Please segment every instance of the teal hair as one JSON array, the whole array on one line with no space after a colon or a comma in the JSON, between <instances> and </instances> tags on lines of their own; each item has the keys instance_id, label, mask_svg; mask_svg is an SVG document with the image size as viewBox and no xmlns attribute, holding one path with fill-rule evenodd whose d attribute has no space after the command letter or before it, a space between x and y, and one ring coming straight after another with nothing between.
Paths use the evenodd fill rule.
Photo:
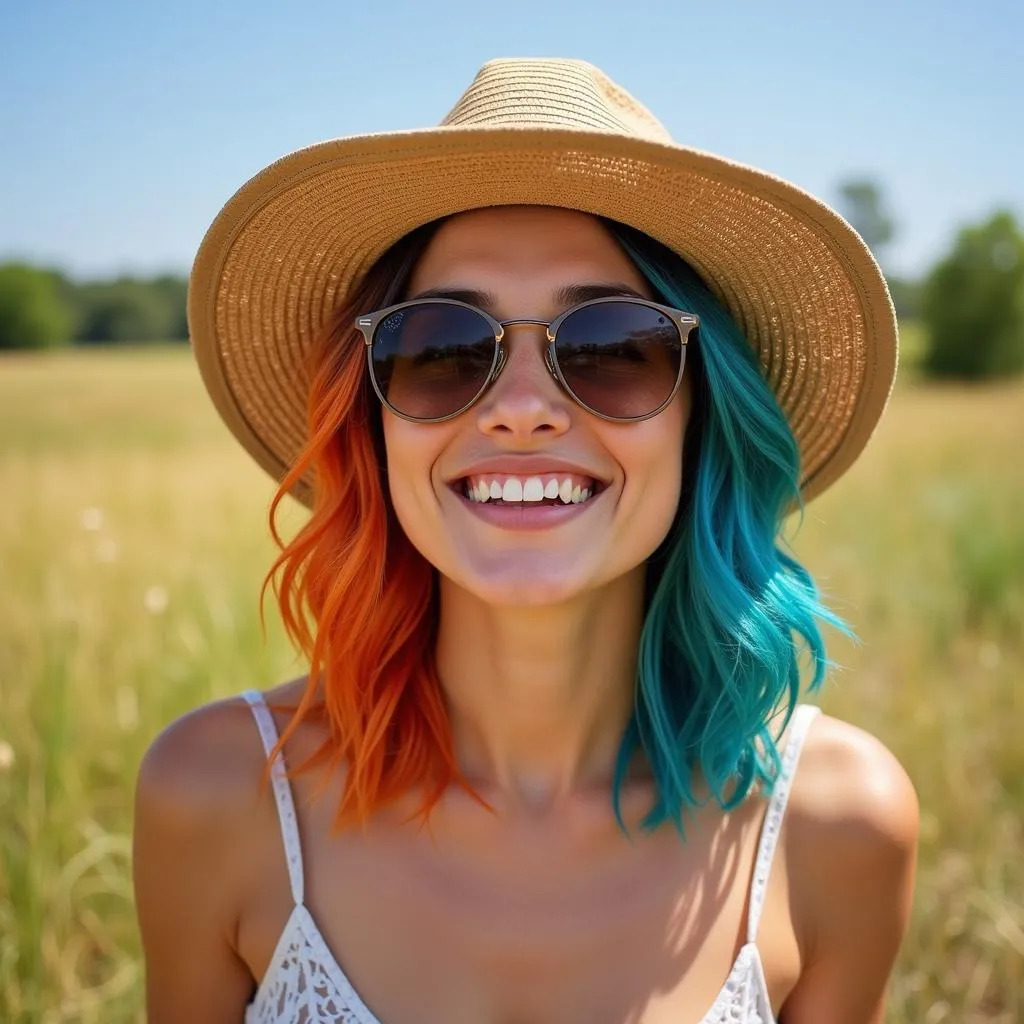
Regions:
<instances>
[{"instance_id":1,"label":"teal hair","mask_svg":"<svg viewBox=\"0 0 1024 1024\"><path fill-rule=\"evenodd\" d=\"M658 794L641 827L650 831L669 820L685 836L684 816L702 803L694 786L699 777L723 810L737 807L758 783L769 793L780 766L776 742L799 700L802 685L800 655L810 658L809 692L819 689L829 664L818 623L827 623L849 635L848 627L822 604L812 576L779 543L784 519L793 508L801 508L799 450L786 419L762 373L752 348L733 319L685 260L636 230L610 221L607 226L664 303L699 315L701 324L687 351L687 372L693 384L692 410L685 441L682 495L673 528L648 565L647 606L640 644L635 710L620 747L613 786L613 806L622 829L621 790L630 763L641 748L651 766Z\"/></svg>"}]
</instances>

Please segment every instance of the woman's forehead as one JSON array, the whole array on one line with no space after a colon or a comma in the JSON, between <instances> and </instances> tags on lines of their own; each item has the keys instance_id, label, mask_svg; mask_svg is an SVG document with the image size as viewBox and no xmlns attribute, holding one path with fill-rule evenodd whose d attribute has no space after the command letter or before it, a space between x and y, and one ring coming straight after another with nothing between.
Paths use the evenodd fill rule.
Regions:
<instances>
[{"instance_id":1,"label":"woman's forehead","mask_svg":"<svg viewBox=\"0 0 1024 1024\"><path fill-rule=\"evenodd\" d=\"M511 284L556 289L570 283L620 281L639 289L647 289L645 281L601 220L587 213L553 207L507 206L464 212L447 219L436 232L417 263L410 281L410 292L439 287L464 287L485 291Z\"/></svg>"}]
</instances>

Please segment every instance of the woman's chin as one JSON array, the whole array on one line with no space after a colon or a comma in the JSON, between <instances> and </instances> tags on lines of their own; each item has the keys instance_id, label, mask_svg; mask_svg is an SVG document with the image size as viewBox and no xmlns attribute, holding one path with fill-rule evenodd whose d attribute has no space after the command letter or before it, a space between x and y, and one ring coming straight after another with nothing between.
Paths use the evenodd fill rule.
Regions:
<instances>
[{"instance_id":1,"label":"woman's chin","mask_svg":"<svg viewBox=\"0 0 1024 1024\"><path fill-rule=\"evenodd\" d=\"M500 559L503 564L495 564L467 566L446 576L461 589L483 603L497 607L537 607L566 603L593 589L596 583L593 572L580 565L569 566L548 554L535 559L511 558Z\"/></svg>"}]
</instances>

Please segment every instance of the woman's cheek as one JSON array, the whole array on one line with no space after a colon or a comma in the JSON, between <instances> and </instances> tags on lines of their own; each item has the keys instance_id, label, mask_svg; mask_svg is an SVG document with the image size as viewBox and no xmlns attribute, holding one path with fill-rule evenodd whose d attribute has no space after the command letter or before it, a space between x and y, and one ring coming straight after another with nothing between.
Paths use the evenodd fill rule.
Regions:
<instances>
[{"instance_id":1,"label":"woman's cheek","mask_svg":"<svg viewBox=\"0 0 1024 1024\"><path fill-rule=\"evenodd\" d=\"M432 471L441 449L438 426L412 424L388 414L383 422L387 461L387 483L391 501L397 520L409 539L421 554L433 563L434 559L432 550L440 538L436 525L438 502Z\"/></svg>"}]
</instances>

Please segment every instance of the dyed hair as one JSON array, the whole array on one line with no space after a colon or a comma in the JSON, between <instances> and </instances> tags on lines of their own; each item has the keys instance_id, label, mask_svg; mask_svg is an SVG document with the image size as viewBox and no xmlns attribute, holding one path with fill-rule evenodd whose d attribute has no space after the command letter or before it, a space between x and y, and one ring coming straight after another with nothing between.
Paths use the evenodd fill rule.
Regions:
<instances>
[{"instance_id":1,"label":"dyed hair","mask_svg":"<svg viewBox=\"0 0 1024 1024\"><path fill-rule=\"evenodd\" d=\"M713 797L725 810L739 805L757 782L769 793L781 765L775 741L791 717L801 691L800 652L808 653L811 671L807 690L819 689L829 664L818 622L823 620L849 635L847 626L822 604L812 577L778 542L784 518L794 508L801 509L799 450L787 421L763 375L752 348L732 318L690 266L676 254L626 225L608 224L617 240L663 302L699 315L701 323L696 344L687 347L688 366L693 367L693 405L685 448L683 492L673 529L648 566L648 601L640 644L636 708L620 749L612 797L618 818L622 780L633 753L642 747L658 784L656 802L642 824L651 829L670 819L682 834L684 811L698 803L694 785L698 770Z\"/></svg>"},{"instance_id":2,"label":"dyed hair","mask_svg":"<svg viewBox=\"0 0 1024 1024\"><path fill-rule=\"evenodd\" d=\"M777 544L784 517L799 501L799 449L748 343L728 313L685 261L647 236L616 222L604 222L663 302L699 314L702 327L686 353L693 389L680 503L670 534L648 562L645 617L639 652L635 711L621 742L611 799L621 827L620 796L627 767L640 749L652 768L657 796L641 827L652 830L668 820L683 834L685 813L700 803L695 784L701 778L722 808L736 807L758 782L769 792L780 763L775 741L795 708L801 688L800 649L810 656L809 690L820 686L828 665L818 621L845 628L821 603L810 575ZM270 506L271 531L282 550L263 585L273 584L286 630L311 664L305 692L279 742L280 748L306 716L325 722L329 736L295 771L342 767L348 775L335 824L364 823L374 812L411 793L421 794L417 812L425 820L448 786L470 788L459 771L434 655L438 613L435 571L405 537L388 498L380 408L367 379L364 347L353 318L400 300L412 269L439 225L437 221L406 236L380 259L339 307L311 354L307 443ZM315 478L312 515L291 542L283 542L275 523L283 496L309 470Z\"/></svg>"}]
</instances>

